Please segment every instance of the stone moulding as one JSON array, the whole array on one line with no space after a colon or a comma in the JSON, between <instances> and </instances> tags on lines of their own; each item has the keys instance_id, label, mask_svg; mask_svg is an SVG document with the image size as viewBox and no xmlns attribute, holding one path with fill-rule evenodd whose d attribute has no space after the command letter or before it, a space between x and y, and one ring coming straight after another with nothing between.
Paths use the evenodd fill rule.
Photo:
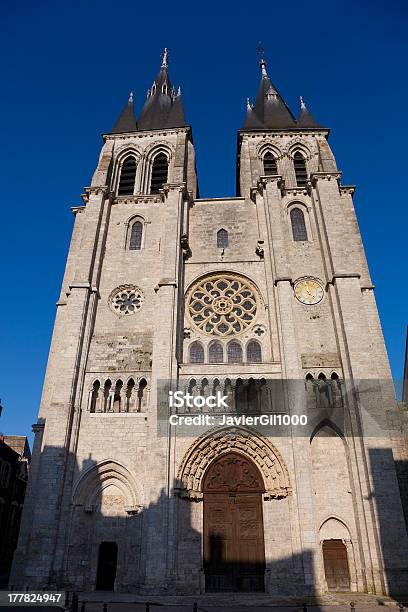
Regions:
<instances>
[{"instance_id":1,"label":"stone moulding","mask_svg":"<svg viewBox=\"0 0 408 612\"><path fill-rule=\"evenodd\" d=\"M126 512L131 514L136 512L140 512L143 507L143 492L131 473L126 467L111 459L108 459L93 466L84 472L74 487L72 497L72 503L76 506L83 506L85 513L92 513L95 508L98 497L105 488L110 485L114 485L121 491L125 501L124 508Z\"/></svg>"},{"instance_id":2,"label":"stone moulding","mask_svg":"<svg viewBox=\"0 0 408 612\"><path fill-rule=\"evenodd\" d=\"M288 470L279 452L270 442L252 430L241 428L223 428L199 438L186 453L181 463L177 477L178 485L175 489L176 495L195 501L201 501L203 497L202 490L203 477L212 461L224 454L231 452L237 452L253 460L261 472L264 482L265 489L264 496L265 500L286 498L292 491L290 484Z\"/></svg>"}]
</instances>

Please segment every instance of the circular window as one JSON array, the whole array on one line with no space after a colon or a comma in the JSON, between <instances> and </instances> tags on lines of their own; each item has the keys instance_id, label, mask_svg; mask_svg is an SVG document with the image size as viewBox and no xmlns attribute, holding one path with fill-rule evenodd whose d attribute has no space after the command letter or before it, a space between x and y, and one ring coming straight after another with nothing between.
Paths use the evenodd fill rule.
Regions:
<instances>
[{"instance_id":1,"label":"circular window","mask_svg":"<svg viewBox=\"0 0 408 612\"><path fill-rule=\"evenodd\" d=\"M210 275L197 281L189 291L187 295L187 308L190 317L195 325L199 330L208 334L220 336L228 336L242 332L252 324L256 317L258 304L256 288L246 279L234 274L219 273Z\"/></svg>"},{"instance_id":2,"label":"circular window","mask_svg":"<svg viewBox=\"0 0 408 612\"><path fill-rule=\"evenodd\" d=\"M133 314L143 306L144 296L142 291L138 287L131 285L124 285L114 290L111 294L109 300L109 304L114 312L119 315L128 315Z\"/></svg>"}]
</instances>

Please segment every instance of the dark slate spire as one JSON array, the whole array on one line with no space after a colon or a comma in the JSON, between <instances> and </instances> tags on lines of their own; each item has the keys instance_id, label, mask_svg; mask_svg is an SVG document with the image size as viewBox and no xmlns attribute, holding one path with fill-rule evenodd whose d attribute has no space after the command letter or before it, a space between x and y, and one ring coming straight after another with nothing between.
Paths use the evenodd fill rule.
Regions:
<instances>
[{"instance_id":1,"label":"dark slate spire","mask_svg":"<svg viewBox=\"0 0 408 612\"><path fill-rule=\"evenodd\" d=\"M161 67L159 72L153 83L152 87L148 90L147 99L144 105L139 119L138 126L140 130L151 130L164 128L179 127L186 125L180 89L177 95L171 83L168 73L168 51L166 48L163 54Z\"/></svg>"},{"instance_id":2,"label":"dark slate spire","mask_svg":"<svg viewBox=\"0 0 408 612\"><path fill-rule=\"evenodd\" d=\"M312 128L316 128L320 127L312 115L307 108L305 104L302 96L300 96L300 105L301 109L299 119L297 120L297 124L299 127Z\"/></svg>"},{"instance_id":3,"label":"dark slate spire","mask_svg":"<svg viewBox=\"0 0 408 612\"><path fill-rule=\"evenodd\" d=\"M137 125L136 118L134 113L133 104L133 92L131 92L128 101L126 105L114 126L111 133L133 132L137 130Z\"/></svg>"},{"instance_id":4,"label":"dark slate spire","mask_svg":"<svg viewBox=\"0 0 408 612\"><path fill-rule=\"evenodd\" d=\"M266 70L266 63L262 56L260 61L260 65L262 77L254 107L247 105L247 117L244 125L244 129L268 129L291 128L296 127L296 122L288 107L279 93L270 80Z\"/></svg>"}]
</instances>

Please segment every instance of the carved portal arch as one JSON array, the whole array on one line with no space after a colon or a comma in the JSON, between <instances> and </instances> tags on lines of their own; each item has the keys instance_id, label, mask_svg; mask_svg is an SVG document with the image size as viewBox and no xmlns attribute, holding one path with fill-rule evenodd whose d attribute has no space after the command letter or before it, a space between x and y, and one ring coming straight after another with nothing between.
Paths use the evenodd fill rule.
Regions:
<instances>
[{"instance_id":1,"label":"carved portal arch","mask_svg":"<svg viewBox=\"0 0 408 612\"><path fill-rule=\"evenodd\" d=\"M204 474L211 463L222 455L234 452L252 459L262 475L265 494L263 499L280 499L288 496L291 492L288 470L279 452L270 442L252 430L240 428L223 428L199 438L186 453L183 459L178 472L178 484L176 488L181 496L198 501L202 499L203 481Z\"/></svg>"},{"instance_id":2,"label":"carved portal arch","mask_svg":"<svg viewBox=\"0 0 408 612\"><path fill-rule=\"evenodd\" d=\"M102 491L112 485L120 491L123 499L125 511L130 514L139 512L143 506L143 497L141 489L128 469L114 460L107 459L93 466L86 471L77 483L73 492L73 502L75 506L83 506L86 512L92 512Z\"/></svg>"}]
</instances>

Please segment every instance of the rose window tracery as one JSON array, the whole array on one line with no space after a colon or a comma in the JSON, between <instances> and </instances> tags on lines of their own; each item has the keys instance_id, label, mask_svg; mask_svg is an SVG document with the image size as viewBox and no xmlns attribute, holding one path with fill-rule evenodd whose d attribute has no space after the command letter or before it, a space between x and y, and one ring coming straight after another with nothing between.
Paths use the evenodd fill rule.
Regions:
<instances>
[{"instance_id":1,"label":"rose window tracery","mask_svg":"<svg viewBox=\"0 0 408 612\"><path fill-rule=\"evenodd\" d=\"M109 299L109 303L112 309L116 314L123 315L128 315L133 314L143 306L144 296L142 291L134 285L124 285L114 290Z\"/></svg>"},{"instance_id":2,"label":"rose window tracery","mask_svg":"<svg viewBox=\"0 0 408 612\"><path fill-rule=\"evenodd\" d=\"M242 332L255 320L258 306L256 289L248 280L238 275L221 273L211 275L197 281L189 292L187 298L187 309L194 324L199 330L208 334L220 336L228 336Z\"/></svg>"}]
</instances>

